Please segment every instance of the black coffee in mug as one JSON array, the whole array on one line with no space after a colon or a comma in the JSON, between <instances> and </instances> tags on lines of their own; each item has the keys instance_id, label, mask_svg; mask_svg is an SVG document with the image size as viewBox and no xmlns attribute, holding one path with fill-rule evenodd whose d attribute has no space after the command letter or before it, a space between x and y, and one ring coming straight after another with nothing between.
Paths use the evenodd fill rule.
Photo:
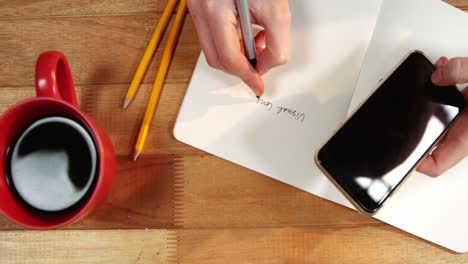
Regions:
<instances>
[{"instance_id":1,"label":"black coffee in mug","mask_svg":"<svg viewBox=\"0 0 468 264\"><path fill-rule=\"evenodd\" d=\"M53 116L39 119L25 128L9 151L8 166L9 170L8 177L8 182L20 200L41 213L61 213L77 206L86 200L94 185L98 168L96 147L93 139L86 129L76 121L63 117Z\"/></svg>"}]
</instances>

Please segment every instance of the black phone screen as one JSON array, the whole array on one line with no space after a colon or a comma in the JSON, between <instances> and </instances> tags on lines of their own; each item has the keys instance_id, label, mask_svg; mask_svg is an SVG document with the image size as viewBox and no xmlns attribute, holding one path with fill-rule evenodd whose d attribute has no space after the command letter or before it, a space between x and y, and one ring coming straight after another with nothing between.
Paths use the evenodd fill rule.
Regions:
<instances>
[{"instance_id":1,"label":"black phone screen","mask_svg":"<svg viewBox=\"0 0 468 264\"><path fill-rule=\"evenodd\" d=\"M375 213L390 195L426 154L463 110L466 102L463 96L455 86L439 87L432 84L431 75L436 68L421 52L412 52L403 62L381 85L320 150L317 155L318 162L336 182L361 209L370 214Z\"/></svg>"}]
</instances>

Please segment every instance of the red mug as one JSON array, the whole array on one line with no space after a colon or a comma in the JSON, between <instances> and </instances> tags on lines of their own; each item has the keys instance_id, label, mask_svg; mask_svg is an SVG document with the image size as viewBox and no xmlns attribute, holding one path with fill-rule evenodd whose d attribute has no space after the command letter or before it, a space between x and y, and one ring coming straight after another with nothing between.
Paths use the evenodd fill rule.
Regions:
<instances>
[{"instance_id":1,"label":"red mug","mask_svg":"<svg viewBox=\"0 0 468 264\"><path fill-rule=\"evenodd\" d=\"M9 109L0 119L0 211L12 221L27 228L36 229L52 229L59 228L72 223L86 215L102 203L110 191L116 174L116 159L112 143L102 128L86 114L79 109L70 69L65 57L61 52L51 51L42 54L38 59L36 67L36 89L37 97L22 102ZM8 151L27 125L34 121L49 116L62 116L80 123L88 132L95 144L97 164L94 185L86 199L76 207L60 214L42 214L32 210L19 199L9 184L7 175L8 171L7 166Z\"/></svg>"}]
</instances>

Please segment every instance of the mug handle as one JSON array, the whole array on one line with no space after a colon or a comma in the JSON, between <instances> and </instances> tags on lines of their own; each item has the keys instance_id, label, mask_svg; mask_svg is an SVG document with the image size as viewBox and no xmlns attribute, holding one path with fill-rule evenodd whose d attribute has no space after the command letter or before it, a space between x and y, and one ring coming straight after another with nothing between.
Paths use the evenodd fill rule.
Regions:
<instances>
[{"instance_id":1,"label":"mug handle","mask_svg":"<svg viewBox=\"0 0 468 264\"><path fill-rule=\"evenodd\" d=\"M40 55L36 64L36 94L40 97L49 97L65 101L78 108L78 104L70 68L65 55L57 51L49 51Z\"/></svg>"}]
</instances>

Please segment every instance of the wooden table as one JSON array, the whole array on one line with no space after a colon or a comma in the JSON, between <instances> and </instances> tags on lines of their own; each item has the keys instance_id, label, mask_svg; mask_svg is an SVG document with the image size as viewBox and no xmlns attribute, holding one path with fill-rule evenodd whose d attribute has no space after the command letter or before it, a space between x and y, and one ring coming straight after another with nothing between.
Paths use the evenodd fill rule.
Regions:
<instances>
[{"instance_id":1,"label":"wooden table","mask_svg":"<svg viewBox=\"0 0 468 264\"><path fill-rule=\"evenodd\" d=\"M25 231L0 215L0 263L166 263L170 262L191 263L375 263L379 261L390 263L468 263L468 255L455 254L373 219L361 216L355 212L220 159L176 141L172 134L172 128L200 50L192 20L187 17L143 156L135 164L129 160L133 141L146 104L161 52L159 50L135 102L125 111L120 109L121 101L166 1L162 0L0 0L0 114L18 101L34 96L33 84L35 60L42 51L59 50L66 54L71 65L81 106L108 131L118 154L118 176L111 195L99 209L86 218L63 230L45 232ZM451 0L449 3L468 11L468 0Z\"/></svg>"}]
</instances>

